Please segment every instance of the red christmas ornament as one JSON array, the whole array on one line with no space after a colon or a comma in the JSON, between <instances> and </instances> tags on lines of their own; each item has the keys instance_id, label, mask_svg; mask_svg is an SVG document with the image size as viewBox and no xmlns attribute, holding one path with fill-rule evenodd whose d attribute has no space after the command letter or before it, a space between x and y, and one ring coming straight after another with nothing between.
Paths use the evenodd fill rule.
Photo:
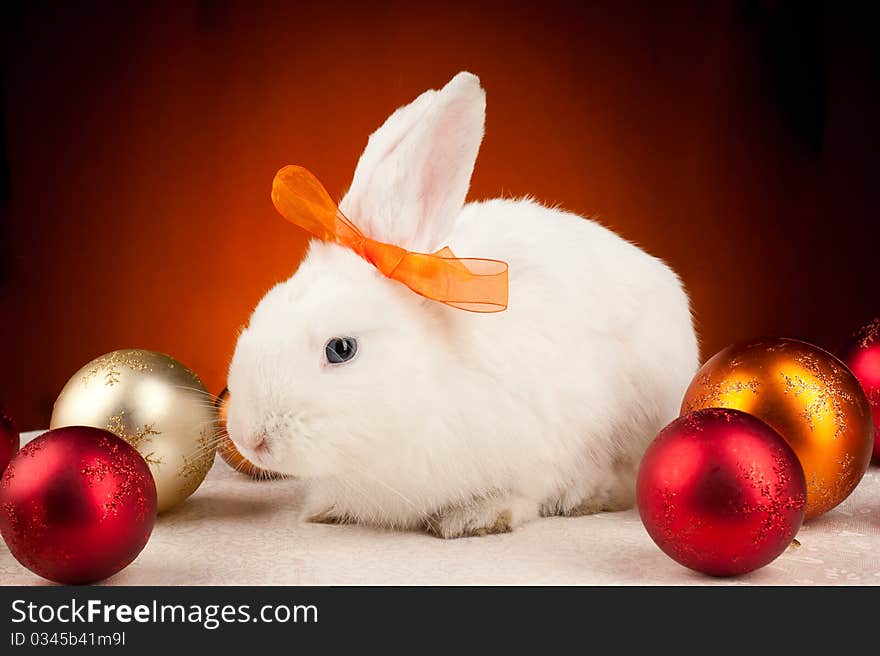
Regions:
<instances>
[{"instance_id":1,"label":"red christmas ornament","mask_svg":"<svg viewBox=\"0 0 880 656\"><path fill-rule=\"evenodd\" d=\"M9 417L0 408L0 476L13 457L18 452L20 445L20 436L13 420Z\"/></svg>"},{"instance_id":2,"label":"red christmas ornament","mask_svg":"<svg viewBox=\"0 0 880 656\"><path fill-rule=\"evenodd\" d=\"M123 440L102 429L74 426L49 431L26 445L10 463L0 481L0 532L17 560L33 572L49 580L67 584L87 584L107 578L130 564L145 546L153 528L157 506L156 488L148 466L138 452Z\"/></svg>"},{"instance_id":3,"label":"red christmas ornament","mask_svg":"<svg viewBox=\"0 0 880 656\"><path fill-rule=\"evenodd\" d=\"M871 405L874 429L873 457L876 462L880 462L880 318L876 318L854 333L840 350L838 354L860 382Z\"/></svg>"},{"instance_id":4,"label":"red christmas ornament","mask_svg":"<svg viewBox=\"0 0 880 656\"><path fill-rule=\"evenodd\" d=\"M647 450L640 467L637 485L638 506L642 520L650 536L665 553L686 567L715 576L737 575L762 567L778 557L791 542L804 519L806 499L805 478L796 454L783 438L770 427L754 417L738 410L711 408L697 411L676 420L663 429Z\"/></svg>"}]
</instances>

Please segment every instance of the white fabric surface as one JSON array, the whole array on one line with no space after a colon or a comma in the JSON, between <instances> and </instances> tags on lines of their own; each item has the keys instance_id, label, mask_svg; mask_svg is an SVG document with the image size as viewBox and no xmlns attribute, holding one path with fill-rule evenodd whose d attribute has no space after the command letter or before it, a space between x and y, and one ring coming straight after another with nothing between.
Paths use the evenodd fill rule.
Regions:
<instances>
[{"instance_id":1,"label":"white fabric surface","mask_svg":"<svg viewBox=\"0 0 880 656\"><path fill-rule=\"evenodd\" d=\"M835 510L803 527L798 536L801 547L791 547L767 568L732 579L713 579L683 568L663 554L648 537L635 510L576 518L552 518L537 520L509 534L446 541L423 534L375 530L362 527L300 523L298 519L299 485L294 481L257 482L232 471L219 458L201 488L181 506L159 518L149 543L136 562L106 582L121 585L188 585L485 584L649 584L880 585L880 468L873 466L852 496ZM0 545L0 582L8 585L45 583L18 564L4 545Z\"/></svg>"}]
</instances>

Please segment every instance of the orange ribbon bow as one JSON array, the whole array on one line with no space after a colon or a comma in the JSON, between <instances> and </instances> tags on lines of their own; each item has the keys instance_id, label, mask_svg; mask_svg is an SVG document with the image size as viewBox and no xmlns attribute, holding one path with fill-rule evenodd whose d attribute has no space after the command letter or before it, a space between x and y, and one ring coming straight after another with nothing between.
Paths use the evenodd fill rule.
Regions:
<instances>
[{"instance_id":1,"label":"orange ribbon bow","mask_svg":"<svg viewBox=\"0 0 880 656\"><path fill-rule=\"evenodd\" d=\"M387 277L402 283L418 294L453 307L475 312L498 312L506 309L508 298L508 265L503 261L475 258L457 258L447 246L433 254L408 251L397 246L368 238L340 211L320 182L305 168L298 166L286 166L275 175L272 188L272 200L276 208L285 219L309 232L319 239L340 244L347 247L372 264Z\"/></svg>"}]
</instances>

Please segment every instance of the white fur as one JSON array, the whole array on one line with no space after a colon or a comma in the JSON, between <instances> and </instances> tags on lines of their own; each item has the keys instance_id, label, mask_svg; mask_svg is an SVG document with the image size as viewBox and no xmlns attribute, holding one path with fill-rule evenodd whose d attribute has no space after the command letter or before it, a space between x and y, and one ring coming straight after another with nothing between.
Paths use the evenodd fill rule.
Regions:
<instances>
[{"instance_id":1,"label":"white fur","mask_svg":"<svg viewBox=\"0 0 880 656\"><path fill-rule=\"evenodd\" d=\"M687 297L677 276L663 263L593 221L527 200L494 200L463 205L483 131L485 98L476 76L460 72L444 89L428 92L395 113L369 140L341 209L370 236L414 250L432 251L448 244L458 256L502 259L509 263L509 309L498 314L474 314L429 301L382 275L352 252L337 245L314 242L295 276L266 293L238 342L229 373L228 431L245 456L261 466L311 480L308 516L405 528L427 526L446 538L508 530L541 514L579 514L632 505L635 469L646 446L660 428L677 415L681 397L696 368L698 353ZM360 345L356 358L343 365L327 365L323 355L325 342L333 336L354 336ZM253 450L259 435L267 439L265 449Z\"/></svg>"}]
</instances>

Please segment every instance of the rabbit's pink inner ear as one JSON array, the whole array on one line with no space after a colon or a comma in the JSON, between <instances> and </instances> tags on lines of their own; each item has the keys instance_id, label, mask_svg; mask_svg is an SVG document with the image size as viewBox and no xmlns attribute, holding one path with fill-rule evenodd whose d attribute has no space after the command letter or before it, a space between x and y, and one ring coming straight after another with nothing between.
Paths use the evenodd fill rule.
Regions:
<instances>
[{"instance_id":1,"label":"rabbit's pink inner ear","mask_svg":"<svg viewBox=\"0 0 880 656\"><path fill-rule=\"evenodd\" d=\"M431 250L440 246L451 232L453 222L465 200L478 150L482 139L485 110L485 96L477 78L469 73L460 73L439 91L427 91L409 105L397 110L371 138L356 170L350 191L340 204L341 209L370 237L416 251Z\"/></svg>"}]
</instances>

